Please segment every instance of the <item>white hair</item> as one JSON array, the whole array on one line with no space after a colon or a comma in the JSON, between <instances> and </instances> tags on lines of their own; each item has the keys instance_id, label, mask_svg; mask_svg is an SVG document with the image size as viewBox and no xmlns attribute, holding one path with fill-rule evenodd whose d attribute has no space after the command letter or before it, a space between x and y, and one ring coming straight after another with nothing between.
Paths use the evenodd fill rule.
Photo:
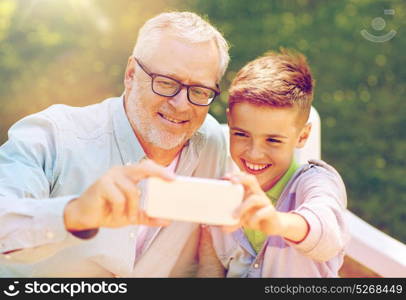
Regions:
<instances>
[{"instance_id":1,"label":"white hair","mask_svg":"<svg viewBox=\"0 0 406 300\"><path fill-rule=\"evenodd\" d=\"M219 52L220 63L219 70L219 76L218 80L220 81L226 70L230 59L228 52L229 47L227 42L219 31L206 21L196 14L191 12L168 12L166 13L162 13L148 20L139 31L138 37L133 51L133 55L142 59L146 59L151 51L156 45L162 33L169 30L172 34L189 42L194 43L204 42L214 40Z\"/></svg>"}]
</instances>

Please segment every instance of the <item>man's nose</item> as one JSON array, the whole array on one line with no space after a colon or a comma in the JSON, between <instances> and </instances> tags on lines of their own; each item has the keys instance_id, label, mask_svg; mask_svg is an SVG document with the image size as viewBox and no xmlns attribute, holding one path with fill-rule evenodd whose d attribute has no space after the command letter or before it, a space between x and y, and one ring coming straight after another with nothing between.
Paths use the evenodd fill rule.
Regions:
<instances>
[{"instance_id":1,"label":"man's nose","mask_svg":"<svg viewBox=\"0 0 406 300\"><path fill-rule=\"evenodd\" d=\"M190 102L188 101L187 94L187 89L186 87L182 87L182 88L177 95L174 96L169 99L169 103L179 112L186 111L190 109Z\"/></svg>"}]
</instances>

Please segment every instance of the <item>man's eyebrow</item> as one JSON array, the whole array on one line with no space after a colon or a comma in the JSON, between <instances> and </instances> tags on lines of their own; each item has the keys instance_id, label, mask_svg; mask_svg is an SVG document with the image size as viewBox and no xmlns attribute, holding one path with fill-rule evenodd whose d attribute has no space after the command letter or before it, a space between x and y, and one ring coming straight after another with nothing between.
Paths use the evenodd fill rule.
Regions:
<instances>
[{"instance_id":1,"label":"man's eyebrow","mask_svg":"<svg viewBox=\"0 0 406 300\"><path fill-rule=\"evenodd\" d=\"M289 138L285 136L284 135L276 134L267 134L266 137L269 138ZM231 130L235 130L240 131L245 133L249 133L249 132L245 130L238 127L232 126L234 127L230 127Z\"/></svg>"},{"instance_id":2,"label":"man's eyebrow","mask_svg":"<svg viewBox=\"0 0 406 300\"><path fill-rule=\"evenodd\" d=\"M194 81L193 81L187 85L197 85L207 87L216 90L218 90L218 88L219 87L215 86L214 87L209 84L209 85L200 82ZM179 81L183 83L183 82L176 74L172 73L164 73L166 74L161 74L159 75L164 75L170 77Z\"/></svg>"}]
</instances>

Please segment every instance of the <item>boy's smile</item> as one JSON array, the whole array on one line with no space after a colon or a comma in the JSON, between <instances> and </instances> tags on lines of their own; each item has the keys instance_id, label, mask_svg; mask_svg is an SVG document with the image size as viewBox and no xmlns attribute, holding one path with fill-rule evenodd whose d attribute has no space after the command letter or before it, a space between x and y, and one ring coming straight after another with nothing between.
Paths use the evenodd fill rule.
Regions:
<instances>
[{"instance_id":1,"label":"boy's smile","mask_svg":"<svg viewBox=\"0 0 406 300\"><path fill-rule=\"evenodd\" d=\"M245 168L247 172L254 174L258 174L263 172L273 164L264 164L252 162L250 162L241 158L242 163L243 163Z\"/></svg>"},{"instance_id":2,"label":"boy's smile","mask_svg":"<svg viewBox=\"0 0 406 300\"><path fill-rule=\"evenodd\" d=\"M310 130L310 124L301 127L298 123L297 117L298 113L296 108L284 107L274 107L263 105L257 105L247 102L241 103L235 103L227 113L230 130L230 149L232 158L241 170L256 176L263 190L267 191L282 177L289 167L296 147L303 147Z\"/></svg>"}]
</instances>

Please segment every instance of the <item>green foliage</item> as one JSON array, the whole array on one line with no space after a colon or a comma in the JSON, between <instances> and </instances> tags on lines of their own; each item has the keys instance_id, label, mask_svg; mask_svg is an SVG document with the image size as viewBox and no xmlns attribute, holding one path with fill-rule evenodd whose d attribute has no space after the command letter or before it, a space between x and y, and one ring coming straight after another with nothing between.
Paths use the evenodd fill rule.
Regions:
<instances>
[{"instance_id":1,"label":"green foliage","mask_svg":"<svg viewBox=\"0 0 406 300\"><path fill-rule=\"evenodd\" d=\"M223 86L228 87L236 71L244 64L267 51L285 47L297 49L307 55L316 83L314 105L320 114L322 122L322 158L338 169L347 185L349 208L367 221L400 240L406 242L406 196L405 163L406 145L404 131L402 125L406 124L405 86L406 70L406 58L404 54L406 39L400 28L405 25L406 3L402 1L256 1L248 3L242 0L231 1L191 1L198 13L207 14L210 18L223 32L232 45L231 51L232 61ZM359 32L365 28L372 34L381 35L393 29L399 32L392 40L383 43L374 43L363 38ZM378 16L386 20L386 29L380 32L371 29L371 21ZM224 106L226 94L211 112L219 119L224 121ZM384 15L384 9L395 9L395 15Z\"/></svg>"},{"instance_id":2,"label":"green foliage","mask_svg":"<svg viewBox=\"0 0 406 300\"><path fill-rule=\"evenodd\" d=\"M307 56L316 80L314 105L320 114L322 122L322 158L335 166L342 176L347 186L350 209L365 220L398 239L406 243L406 198L405 163L406 143L403 127L406 116L405 94L406 60L404 53L406 46L405 26L406 4L403 0L385 1L362 0L330 1L294 0L290 1L196 0L179 1L85 0L0 0L0 142L5 141L8 127L23 116L35 112L55 103L84 105L98 102L107 97L121 94L123 72L140 26L145 20L162 11L169 10L191 10L205 16L222 31L231 45L231 63L222 83L223 95L211 106L211 113L224 123L228 87L235 74L244 64L269 50L284 47L297 49ZM376 43L366 40L360 33L362 28L379 37L393 29L398 32L393 39L383 43ZM386 20L386 27L380 31L372 29L371 23L377 16ZM384 9L394 9L395 15L384 15Z\"/></svg>"}]
</instances>

